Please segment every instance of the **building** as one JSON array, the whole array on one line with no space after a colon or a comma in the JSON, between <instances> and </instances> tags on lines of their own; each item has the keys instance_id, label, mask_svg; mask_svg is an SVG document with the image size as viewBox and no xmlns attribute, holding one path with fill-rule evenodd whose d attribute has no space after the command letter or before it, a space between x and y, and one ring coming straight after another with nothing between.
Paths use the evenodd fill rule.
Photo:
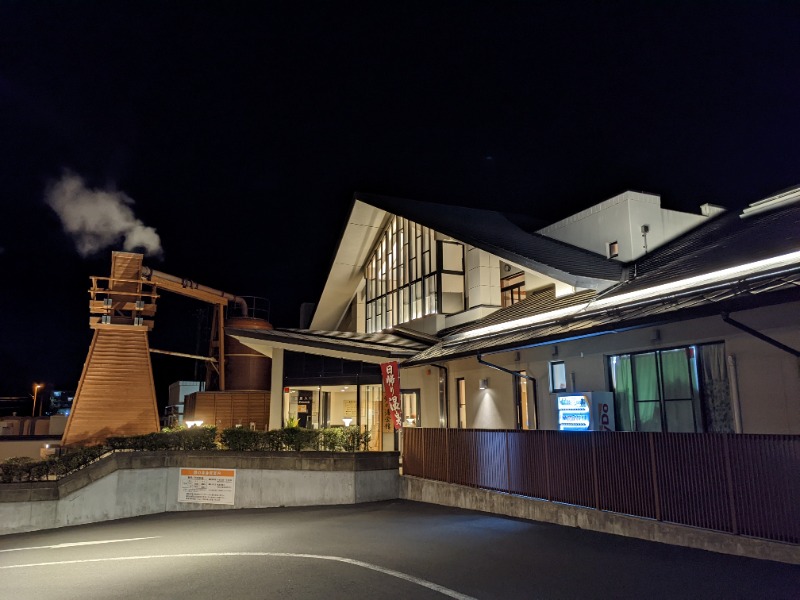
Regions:
<instances>
[{"instance_id":1,"label":"building","mask_svg":"<svg viewBox=\"0 0 800 600\"><path fill-rule=\"evenodd\" d=\"M278 329L262 332L228 331L244 344L273 357L272 390L284 389L281 411L273 405L270 427L278 427L289 416L304 415L307 427L334 425L347 418L375 431L375 448L391 449L397 443L383 405L378 363L399 361L405 426L502 429L559 429L556 400L560 392L613 392L616 430L800 434L800 327L800 186L756 202L739 214L706 203L697 215L663 209L657 196L629 191L544 228L500 212L357 194L309 330Z\"/></svg>"},{"instance_id":2,"label":"building","mask_svg":"<svg viewBox=\"0 0 800 600\"><path fill-rule=\"evenodd\" d=\"M169 387L168 405L164 408L164 415L161 419L161 425L166 427L184 426L185 398L192 393L205 391L205 382L201 381L182 381L173 382Z\"/></svg>"}]
</instances>

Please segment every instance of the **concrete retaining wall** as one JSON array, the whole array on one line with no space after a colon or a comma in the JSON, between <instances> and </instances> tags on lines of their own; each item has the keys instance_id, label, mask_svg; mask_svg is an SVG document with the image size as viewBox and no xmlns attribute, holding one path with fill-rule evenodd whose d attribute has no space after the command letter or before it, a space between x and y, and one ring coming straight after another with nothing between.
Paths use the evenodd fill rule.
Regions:
<instances>
[{"instance_id":1,"label":"concrete retaining wall","mask_svg":"<svg viewBox=\"0 0 800 600\"><path fill-rule=\"evenodd\" d=\"M392 499L399 497L398 453L331 453L283 452L279 453L195 452L116 452L59 481L0 484L0 534L30 531L165 512L291 506L347 504ZM236 469L234 505L178 503L179 468Z\"/></svg>"},{"instance_id":2,"label":"concrete retaining wall","mask_svg":"<svg viewBox=\"0 0 800 600\"><path fill-rule=\"evenodd\" d=\"M398 475L398 453L332 453L140 452L117 452L60 481L0 484L0 534L23 532L166 512L344 504L351 504L400 498L579 528L729 554L796 564L800 564L800 546L738 536L579 507ZM234 505L178 503L179 468L237 469Z\"/></svg>"},{"instance_id":3,"label":"concrete retaining wall","mask_svg":"<svg viewBox=\"0 0 800 600\"><path fill-rule=\"evenodd\" d=\"M796 564L800 564L800 546L739 536L569 505L412 477L403 476L400 485L400 497L404 499L467 509L613 534L722 553Z\"/></svg>"}]
</instances>

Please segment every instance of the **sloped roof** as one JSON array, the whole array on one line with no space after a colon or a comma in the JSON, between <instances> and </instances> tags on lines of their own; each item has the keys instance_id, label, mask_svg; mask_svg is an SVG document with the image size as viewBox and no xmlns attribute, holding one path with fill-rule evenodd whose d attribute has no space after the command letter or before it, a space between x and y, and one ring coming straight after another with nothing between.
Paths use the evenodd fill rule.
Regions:
<instances>
[{"instance_id":1,"label":"sloped roof","mask_svg":"<svg viewBox=\"0 0 800 600\"><path fill-rule=\"evenodd\" d=\"M622 274L622 264L590 251L535 233L530 233L524 230L504 214L497 211L416 201L407 199L357 193L356 199L412 221L530 269L582 287L597 288L599 282L620 281Z\"/></svg>"},{"instance_id":2,"label":"sloped roof","mask_svg":"<svg viewBox=\"0 0 800 600\"><path fill-rule=\"evenodd\" d=\"M468 324L451 328L440 332L440 338L451 338L457 335L462 335L489 326L509 322L534 314L561 309L572 306L584 305L597 295L592 289L556 298L555 293L555 286L549 286L540 290L530 291L525 299L510 306L499 309L486 317Z\"/></svg>"},{"instance_id":3,"label":"sloped roof","mask_svg":"<svg viewBox=\"0 0 800 600\"><path fill-rule=\"evenodd\" d=\"M728 312L792 301L800 301L800 266L791 273L785 273L758 278L751 281L746 288L733 281L714 290L703 290L673 298L633 304L624 307L586 313L580 313L544 323L491 335L455 340L445 340L403 362L400 366L413 366L466 357L482 353L500 352L556 343L581 338L607 334Z\"/></svg>"},{"instance_id":4,"label":"sloped roof","mask_svg":"<svg viewBox=\"0 0 800 600\"><path fill-rule=\"evenodd\" d=\"M539 234L526 231L518 224L527 225L516 215L509 217L498 211L477 209L360 193L356 193L348 220L341 237L311 323L312 328L327 330L336 329L363 278L362 268L385 226L389 214L398 215L465 243L475 246L510 262L576 287L592 289L605 289L623 279L623 264L597 254Z\"/></svg>"},{"instance_id":5,"label":"sloped roof","mask_svg":"<svg viewBox=\"0 0 800 600\"><path fill-rule=\"evenodd\" d=\"M369 334L335 331L323 331L292 329L253 330L246 329L226 328L226 333L251 348L269 355L273 347L328 356L339 357L367 362L379 362L408 358L427 348L430 344L396 335L380 333Z\"/></svg>"},{"instance_id":6,"label":"sloped roof","mask_svg":"<svg viewBox=\"0 0 800 600\"><path fill-rule=\"evenodd\" d=\"M744 218L734 212L722 214L635 261L628 268L628 280L608 294L615 295L676 281L703 272L718 271L736 265L752 262L795 251L800 249L800 204L793 204L777 210L755 214Z\"/></svg>"},{"instance_id":7,"label":"sloped roof","mask_svg":"<svg viewBox=\"0 0 800 600\"><path fill-rule=\"evenodd\" d=\"M448 331L442 342L420 353L404 363L409 366L489 352L510 350L701 316L788 301L800 301L800 202L781 206L773 210L743 216L726 212L627 266L630 279L601 293L585 292L562 299L560 305L552 304L541 294L460 329Z\"/></svg>"}]
</instances>

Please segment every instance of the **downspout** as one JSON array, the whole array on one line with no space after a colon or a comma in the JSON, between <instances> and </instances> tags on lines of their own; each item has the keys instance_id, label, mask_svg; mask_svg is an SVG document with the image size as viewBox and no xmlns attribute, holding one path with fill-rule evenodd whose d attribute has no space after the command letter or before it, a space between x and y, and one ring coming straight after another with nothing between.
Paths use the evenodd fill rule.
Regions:
<instances>
[{"instance_id":1,"label":"downspout","mask_svg":"<svg viewBox=\"0 0 800 600\"><path fill-rule=\"evenodd\" d=\"M476 358L479 363L495 369L499 370L517 377L525 378L535 384L536 380L535 378L506 368L501 366L490 363L482 359L481 353L478 353Z\"/></svg>"},{"instance_id":2,"label":"downspout","mask_svg":"<svg viewBox=\"0 0 800 600\"><path fill-rule=\"evenodd\" d=\"M515 377L526 379L532 383L534 395L534 409L535 413L534 415L535 429L539 428L538 402L537 379L526 374L520 373L483 360L481 353L477 353L476 357L478 362L484 365L501 371L510 374Z\"/></svg>"},{"instance_id":3,"label":"downspout","mask_svg":"<svg viewBox=\"0 0 800 600\"><path fill-rule=\"evenodd\" d=\"M720 314L723 321L753 336L790 354L796 358L800 358L800 351L790 347L750 327L731 318L727 312L724 312Z\"/></svg>"}]
</instances>

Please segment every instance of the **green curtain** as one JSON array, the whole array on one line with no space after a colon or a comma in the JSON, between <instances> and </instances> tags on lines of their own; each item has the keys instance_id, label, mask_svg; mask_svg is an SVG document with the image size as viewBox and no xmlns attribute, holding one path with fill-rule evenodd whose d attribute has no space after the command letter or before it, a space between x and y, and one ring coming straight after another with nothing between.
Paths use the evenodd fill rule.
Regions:
<instances>
[{"instance_id":1,"label":"green curtain","mask_svg":"<svg viewBox=\"0 0 800 600\"><path fill-rule=\"evenodd\" d=\"M653 352L634 355L633 360L633 368L636 391L636 407L639 431L662 431L657 365L657 356Z\"/></svg>"},{"instance_id":2,"label":"green curtain","mask_svg":"<svg viewBox=\"0 0 800 600\"><path fill-rule=\"evenodd\" d=\"M631 359L629 355L623 355L615 357L614 368L615 385L616 427L617 431L636 431L633 403L633 391L631 367Z\"/></svg>"}]
</instances>

